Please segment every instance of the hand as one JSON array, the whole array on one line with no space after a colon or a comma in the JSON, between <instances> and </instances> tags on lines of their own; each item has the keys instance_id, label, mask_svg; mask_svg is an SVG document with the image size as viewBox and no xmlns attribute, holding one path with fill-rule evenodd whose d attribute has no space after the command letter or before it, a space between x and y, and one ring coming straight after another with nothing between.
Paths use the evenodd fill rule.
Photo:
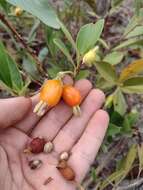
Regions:
<instances>
[{"instance_id":1,"label":"hand","mask_svg":"<svg viewBox=\"0 0 143 190\"><path fill-rule=\"evenodd\" d=\"M92 89L91 83L86 80L80 80L75 85L80 90L83 100L81 105L82 115L79 117L72 116L72 111L70 107L61 102L55 107L48 111L44 117L40 119L32 112L34 105L38 102L38 97L28 98L21 97L2 100L0 100L0 172L0 189L5 190L58 190L75 190L75 184L68 182L64 179L56 168L58 161L58 155L63 151L70 151L71 153L68 163L74 170L76 174L76 181L81 182L85 176L94 160L99 148L101 144L107 128L109 119L107 113L100 109L104 101L104 95L100 90ZM28 155L23 153L26 143L31 140L32 137L36 137L41 136L46 138L54 143L54 151L48 155L43 153L34 155ZM35 170L31 170L28 165L28 159L34 159L41 159L43 163L42 167ZM53 180L46 185L44 185L45 180L49 178L50 176Z\"/></svg>"}]
</instances>

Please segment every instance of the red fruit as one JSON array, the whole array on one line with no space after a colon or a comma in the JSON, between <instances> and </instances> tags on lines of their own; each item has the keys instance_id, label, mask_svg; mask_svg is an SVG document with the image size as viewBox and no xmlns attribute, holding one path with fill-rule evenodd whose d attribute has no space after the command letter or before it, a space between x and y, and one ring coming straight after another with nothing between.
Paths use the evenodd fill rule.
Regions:
<instances>
[{"instance_id":1,"label":"red fruit","mask_svg":"<svg viewBox=\"0 0 143 190\"><path fill-rule=\"evenodd\" d=\"M44 146L46 142L43 138L42 138L37 137L33 139L29 145L28 149L33 153L39 153L43 152L44 148Z\"/></svg>"},{"instance_id":2,"label":"red fruit","mask_svg":"<svg viewBox=\"0 0 143 190\"><path fill-rule=\"evenodd\" d=\"M74 87L69 85L65 85L63 88L63 92L62 96L64 100L69 106L73 107L79 105L81 102L81 96L79 90L78 90Z\"/></svg>"}]
</instances>

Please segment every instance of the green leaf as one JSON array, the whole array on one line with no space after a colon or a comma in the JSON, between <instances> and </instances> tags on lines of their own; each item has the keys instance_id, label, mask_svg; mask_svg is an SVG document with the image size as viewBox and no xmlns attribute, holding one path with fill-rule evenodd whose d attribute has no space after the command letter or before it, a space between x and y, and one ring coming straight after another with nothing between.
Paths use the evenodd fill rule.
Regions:
<instances>
[{"instance_id":1,"label":"green leaf","mask_svg":"<svg viewBox=\"0 0 143 190\"><path fill-rule=\"evenodd\" d=\"M136 109L132 109L130 113L128 113L126 117L127 117L131 126L134 126L132 125L136 124L137 120L138 121L140 113L139 115L139 113Z\"/></svg>"},{"instance_id":2,"label":"green leaf","mask_svg":"<svg viewBox=\"0 0 143 190\"><path fill-rule=\"evenodd\" d=\"M134 15L131 19L124 32L123 36L126 37L126 35L132 31L134 29L135 29L136 26L138 26L142 25L143 19L143 9L140 9L138 13L138 15Z\"/></svg>"},{"instance_id":3,"label":"green leaf","mask_svg":"<svg viewBox=\"0 0 143 190\"><path fill-rule=\"evenodd\" d=\"M123 122L122 130L121 130L123 134L128 133L126 134L131 133L132 129L130 128L133 126L131 126L129 121L126 115Z\"/></svg>"},{"instance_id":4,"label":"green leaf","mask_svg":"<svg viewBox=\"0 0 143 190\"><path fill-rule=\"evenodd\" d=\"M19 70L15 62L14 61L7 52L3 44L1 42L0 45L0 80L4 83L10 88L17 92L17 93L22 89L23 85L23 81Z\"/></svg>"},{"instance_id":5,"label":"green leaf","mask_svg":"<svg viewBox=\"0 0 143 190\"><path fill-rule=\"evenodd\" d=\"M109 136L113 137L119 134L120 134L121 129L122 128L112 123L110 123L107 131L107 136Z\"/></svg>"},{"instance_id":6,"label":"green leaf","mask_svg":"<svg viewBox=\"0 0 143 190\"><path fill-rule=\"evenodd\" d=\"M90 71L88 70L80 70L80 71L76 77L76 80L84 79L88 77L90 75Z\"/></svg>"},{"instance_id":7,"label":"green leaf","mask_svg":"<svg viewBox=\"0 0 143 190\"><path fill-rule=\"evenodd\" d=\"M138 145L138 151L139 165L139 170L141 171L143 168L143 143L140 144L142 145Z\"/></svg>"},{"instance_id":8,"label":"green leaf","mask_svg":"<svg viewBox=\"0 0 143 190\"><path fill-rule=\"evenodd\" d=\"M50 65L53 67L47 69L49 70L47 71L49 76L52 78L54 78L58 75L56 74L61 71L61 68L56 65L52 65L54 64Z\"/></svg>"},{"instance_id":9,"label":"green leaf","mask_svg":"<svg viewBox=\"0 0 143 190\"><path fill-rule=\"evenodd\" d=\"M104 48L109 50L110 48L108 45L106 41L101 38L100 37L98 41Z\"/></svg>"},{"instance_id":10,"label":"green leaf","mask_svg":"<svg viewBox=\"0 0 143 190\"><path fill-rule=\"evenodd\" d=\"M81 27L81 28L77 36L76 42L77 48L80 54L82 55L84 54L92 48L93 48L95 44L99 39L103 30L104 24L104 19L102 19L98 20L94 25L93 23L87 24Z\"/></svg>"},{"instance_id":11,"label":"green leaf","mask_svg":"<svg viewBox=\"0 0 143 190\"><path fill-rule=\"evenodd\" d=\"M130 148L125 160L124 166L124 170L125 170L127 176L128 173L132 168L134 162L136 158L137 152L137 148L136 144L133 144Z\"/></svg>"},{"instance_id":12,"label":"green leaf","mask_svg":"<svg viewBox=\"0 0 143 190\"><path fill-rule=\"evenodd\" d=\"M68 50L64 44L60 39L56 38L52 41L57 45L57 46L63 53L72 64L74 66L75 66L72 58Z\"/></svg>"},{"instance_id":13,"label":"green leaf","mask_svg":"<svg viewBox=\"0 0 143 190\"><path fill-rule=\"evenodd\" d=\"M143 4L142 0L134 0L135 13L138 17L139 15L140 8L143 6Z\"/></svg>"},{"instance_id":14,"label":"green leaf","mask_svg":"<svg viewBox=\"0 0 143 190\"><path fill-rule=\"evenodd\" d=\"M61 29L65 35L68 40L76 51L76 48L77 50L76 45L70 33L64 24L59 20L58 19L59 26L60 24Z\"/></svg>"},{"instance_id":15,"label":"green leaf","mask_svg":"<svg viewBox=\"0 0 143 190\"><path fill-rule=\"evenodd\" d=\"M7 13L8 8L6 0L0 0L0 5Z\"/></svg>"},{"instance_id":16,"label":"green leaf","mask_svg":"<svg viewBox=\"0 0 143 190\"><path fill-rule=\"evenodd\" d=\"M35 81L40 81L40 75L36 65L32 57L30 56L28 56L24 58L23 61L23 65L22 63L23 68L26 72L31 78L32 79Z\"/></svg>"},{"instance_id":17,"label":"green leaf","mask_svg":"<svg viewBox=\"0 0 143 190\"><path fill-rule=\"evenodd\" d=\"M111 52L110 54L107 54L103 60L105 62L107 62L111 64L111 65L115 65L121 62L124 56L124 53L120 52L113 51L115 52Z\"/></svg>"},{"instance_id":18,"label":"green leaf","mask_svg":"<svg viewBox=\"0 0 143 190\"><path fill-rule=\"evenodd\" d=\"M135 29L130 32L129 33L126 37L126 38L130 38L138 36L143 35L143 26L137 26Z\"/></svg>"},{"instance_id":19,"label":"green leaf","mask_svg":"<svg viewBox=\"0 0 143 190\"><path fill-rule=\"evenodd\" d=\"M93 181L96 181L97 178L96 171L93 167L91 170L91 174Z\"/></svg>"},{"instance_id":20,"label":"green leaf","mask_svg":"<svg viewBox=\"0 0 143 190\"><path fill-rule=\"evenodd\" d=\"M127 48L129 45L131 47L133 45L143 45L143 39L133 38L135 39L129 39L123 42L117 46L113 49L114 51L119 50L125 48Z\"/></svg>"},{"instance_id":21,"label":"green leaf","mask_svg":"<svg viewBox=\"0 0 143 190\"><path fill-rule=\"evenodd\" d=\"M113 103L115 111L117 111L120 115L124 115L126 111L127 107L127 106L124 96L119 88L115 91L113 99Z\"/></svg>"},{"instance_id":22,"label":"green leaf","mask_svg":"<svg viewBox=\"0 0 143 190\"><path fill-rule=\"evenodd\" d=\"M114 111L113 110L110 114L110 123L114 124L118 126L121 126L124 120L124 117L119 114L118 112Z\"/></svg>"},{"instance_id":23,"label":"green leaf","mask_svg":"<svg viewBox=\"0 0 143 190\"><path fill-rule=\"evenodd\" d=\"M122 91L126 93L134 93L138 94L143 93L143 77L133 77L135 78L131 78L125 81L124 82L122 87Z\"/></svg>"},{"instance_id":24,"label":"green leaf","mask_svg":"<svg viewBox=\"0 0 143 190\"><path fill-rule=\"evenodd\" d=\"M36 32L40 24L40 22L37 18L34 23L28 36L28 40L27 38L28 43L30 43L34 41L36 36Z\"/></svg>"},{"instance_id":25,"label":"green leaf","mask_svg":"<svg viewBox=\"0 0 143 190\"><path fill-rule=\"evenodd\" d=\"M120 171L116 171L106 178L100 186L99 190L103 190L110 184L116 181L120 180L121 177L124 176L125 171L123 170L118 170Z\"/></svg>"},{"instance_id":26,"label":"green leaf","mask_svg":"<svg viewBox=\"0 0 143 190\"><path fill-rule=\"evenodd\" d=\"M111 6L114 7L118 6L125 0L112 0L111 2Z\"/></svg>"},{"instance_id":27,"label":"green leaf","mask_svg":"<svg viewBox=\"0 0 143 190\"><path fill-rule=\"evenodd\" d=\"M97 70L104 79L109 82L113 84L115 84L117 80L117 77L114 67L108 63L104 62L95 62L94 64Z\"/></svg>"},{"instance_id":28,"label":"green leaf","mask_svg":"<svg viewBox=\"0 0 143 190\"><path fill-rule=\"evenodd\" d=\"M49 48L45 47L41 49L38 56L39 59L42 63L44 61L48 53L48 49Z\"/></svg>"},{"instance_id":29,"label":"green leaf","mask_svg":"<svg viewBox=\"0 0 143 190\"><path fill-rule=\"evenodd\" d=\"M100 77L98 77L96 83L96 87L99 88L105 91L106 90L106 91L112 88L116 85L111 82L110 82L104 79L103 77L100 76ZM98 76L98 75L97 75Z\"/></svg>"},{"instance_id":30,"label":"green leaf","mask_svg":"<svg viewBox=\"0 0 143 190\"><path fill-rule=\"evenodd\" d=\"M38 18L45 24L51 27L58 29L60 28L59 24L57 20L57 17L54 11L50 5L47 0L6 0L13 5L17 6L30 13Z\"/></svg>"}]
</instances>

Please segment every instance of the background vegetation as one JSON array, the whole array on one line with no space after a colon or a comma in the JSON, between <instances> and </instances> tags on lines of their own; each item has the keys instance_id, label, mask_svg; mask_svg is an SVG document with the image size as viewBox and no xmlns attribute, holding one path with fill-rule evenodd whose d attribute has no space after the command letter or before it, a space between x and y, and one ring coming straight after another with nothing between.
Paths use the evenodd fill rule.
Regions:
<instances>
[{"instance_id":1,"label":"background vegetation","mask_svg":"<svg viewBox=\"0 0 143 190\"><path fill-rule=\"evenodd\" d=\"M49 1L43 0L0 0L0 97L27 95L32 95L39 89L45 78L54 78L59 71L64 71L71 70L74 74L74 79L88 78L92 82L94 86L103 90L107 96L104 107L109 112L110 118L110 122L107 134L105 140L101 149L90 172L85 179L83 184L86 189L100 190L113 189L119 190L130 189L143 189L143 177L143 159L142 128L143 121L142 117L143 113L142 108L142 95L136 95L143 93L143 0L78 0ZM96 46L100 47L96 51L96 59L91 65L88 63L83 64L83 58L85 54Z\"/></svg>"}]
</instances>

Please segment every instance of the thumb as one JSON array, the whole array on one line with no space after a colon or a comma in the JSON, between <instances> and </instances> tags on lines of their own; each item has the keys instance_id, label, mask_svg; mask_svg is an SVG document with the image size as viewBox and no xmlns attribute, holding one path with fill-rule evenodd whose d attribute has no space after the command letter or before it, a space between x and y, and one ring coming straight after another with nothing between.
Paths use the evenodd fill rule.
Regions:
<instances>
[{"instance_id":1,"label":"thumb","mask_svg":"<svg viewBox=\"0 0 143 190\"><path fill-rule=\"evenodd\" d=\"M31 107L32 103L30 98L20 97L16 97L18 98L1 99L0 100L0 128L5 128L13 125L22 119L26 114Z\"/></svg>"}]
</instances>

